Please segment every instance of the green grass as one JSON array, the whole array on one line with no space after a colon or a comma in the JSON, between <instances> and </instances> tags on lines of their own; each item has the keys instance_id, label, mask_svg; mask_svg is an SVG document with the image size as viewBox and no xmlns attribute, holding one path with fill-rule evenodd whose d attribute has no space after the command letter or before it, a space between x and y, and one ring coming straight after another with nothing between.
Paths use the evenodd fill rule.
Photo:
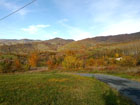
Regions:
<instances>
[{"instance_id":1,"label":"green grass","mask_svg":"<svg viewBox=\"0 0 140 105\"><path fill-rule=\"evenodd\" d=\"M94 74L92 73L97 74L103 74L116 76L129 79L132 80L140 82L140 72L136 73L132 71L130 72L126 72L123 70L124 71L120 70L112 70L114 71L108 70L70 70L68 71L64 71L67 72L74 72L78 73L76 72L81 73L90 73ZM58 71L57 69L56 72Z\"/></svg>"},{"instance_id":2,"label":"green grass","mask_svg":"<svg viewBox=\"0 0 140 105\"><path fill-rule=\"evenodd\" d=\"M133 105L130 101L122 96L116 91L110 88L105 84L93 78L77 76L71 74L65 73L49 73L45 72L47 73L33 73L16 74L12 74L0 75L0 105Z\"/></svg>"},{"instance_id":3,"label":"green grass","mask_svg":"<svg viewBox=\"0 0 140 105\"><path fill-rule=\"evenodd\" d=\"M127 74L123 73L106 73L104 74L116 76L129 79L132 80L140 82L140 76Z\"/></svg>"}]
</instances>

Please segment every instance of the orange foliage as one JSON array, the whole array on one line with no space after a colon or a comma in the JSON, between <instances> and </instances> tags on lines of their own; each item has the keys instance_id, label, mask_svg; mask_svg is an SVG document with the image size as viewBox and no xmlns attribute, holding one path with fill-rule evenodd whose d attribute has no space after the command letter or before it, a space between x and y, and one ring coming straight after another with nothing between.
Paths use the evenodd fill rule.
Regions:
<instances>
[{"instance_id":1,"label":"orange foliage","mask_svg":"<svg viewBox=\"0 0 140 105\"><path fill-rule=\"evenodd\" d=\"M38 54L35 52L31 54L28 60L29 61L29 65L33 67L36 67L38 63Z\"/></svg>"},{"instance_id":2,"label":"orange foliage","mask_svg":"<svg viewBox=\"0 0 140 105\"><path fill-rule=\"evenodd\" d=\"M76 54L76 51L71 50L67 50L66 52L65 50L65 54L69 56L72 56Z\"/></svg>"},{"instance_id":3,"label":"orange foliage","mask_svg":"<svg viewBox=\"0 0 140 105\"><path fill-rule=\"evenodd\" d=\"M125 56L125 58L124 56L120 62L120 65L123 66L136 66L137 62L135 58L130 56Z\"/></svg>"},{"instance_id":4,"label":"orange foliage","mask_svg":"<svg viewBox=\"0 0 140 105\"><path fill-rule=\"evenodd\" d=\"M52 69L57 67L57 60L55 56L50 56L48 62L47 60L47 65L49 69Z\"/></svg>"},{"instance_id":5,"label":"orange foliage","mask_svg":"<svg viewBox=\"0 0 140 105\"><path fill-rule=\"evenodd\" d=\"M93 58L91 58L87 60L86 65L89 66L94 66L96 62L95 61Z\"/></svg>"},{"instance_id":6,"label":"orange foliage","mask_svg":"<svg viewBox=\"0 0 140 105\"><path fill-rule=\"evenodd\" d=\"M17 69L21 68L21 64L19 60L20 59L16 59L14 62L16 70Z\"/></svg>"},{"instance_id":7,"label":"orange foliage","mask_svg":"<svg viewBox=\"0 0 140 105\"><path fill-rule=\"evenodd\" d=\"M102 59L100 58L101 59L96 59L96 66L104 66L105 64L105 62L103 58Z\"/></svg>"}]
</instances>

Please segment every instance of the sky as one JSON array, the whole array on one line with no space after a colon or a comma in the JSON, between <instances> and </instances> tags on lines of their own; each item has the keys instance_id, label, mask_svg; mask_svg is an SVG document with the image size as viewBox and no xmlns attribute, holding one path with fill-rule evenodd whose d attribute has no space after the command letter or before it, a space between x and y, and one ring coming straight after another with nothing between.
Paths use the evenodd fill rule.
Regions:
<instances>
[{"instance_id":1,"label":"sky","mask_svg":"<svg viewBox=\"0 0 140 105\"><path fill-rule=\"evenodd\" d=\"M99 36L115 35L120 34L139 32L140 30L140 0L35 0L37 1L27 7L7 18L1 21L0 22L0 39L33 39L46 40L51 39L57 37L68 39L80 40L85 38L89 38ZM0 0L0 18L1 18L18 9L19 8L32 1L33 0Z\"/></svg>"}]
</instances>

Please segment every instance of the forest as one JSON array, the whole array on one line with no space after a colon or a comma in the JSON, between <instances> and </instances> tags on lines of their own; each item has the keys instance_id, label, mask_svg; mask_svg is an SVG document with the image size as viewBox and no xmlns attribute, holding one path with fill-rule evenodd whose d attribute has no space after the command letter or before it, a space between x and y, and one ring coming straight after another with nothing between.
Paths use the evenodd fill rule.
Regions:
<instances>
[{"instance_id":1,"label":"forest","mask_svg":"<svg viewBox=\"0 0 140 105\"><path fill-rule=\"evenodd\" d=\"M106 68L111 70L114 69L124 67L139 67L140 65L140 39L138 39L140 35L137 32L135 36L135 34L129 35L122 35L99 38L87 39L78 41L59 39L61 38L57 38L44 42L33 42L21 44L18 43L10 45L5 45L5 44L0 46L0 72L3 73L9 73L19 71L17 72L24 71L29 71L33 69L31 68L41 67L45 67L51 70L57 69L57 70L61 69L62 70L86 70L90 69L91 70L95 68L95 67L102 68ZM122 41L125 36L127 40ZM43 47L43 46L47 47L47 49ZM39 46L40 44L40 47L36 47ZM56 47L51 47L54 46Z\"/></svg>"}]
</instances>

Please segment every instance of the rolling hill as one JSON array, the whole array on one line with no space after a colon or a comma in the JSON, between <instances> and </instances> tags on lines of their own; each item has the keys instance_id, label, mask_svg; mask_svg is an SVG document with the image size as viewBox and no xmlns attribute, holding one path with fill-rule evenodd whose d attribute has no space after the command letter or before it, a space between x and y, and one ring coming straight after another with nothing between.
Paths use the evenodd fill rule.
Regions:
<instances>
[{"instance_id":1,"label":"rolling hill","mask_svg":"<svg viewBox=\"0 0 140 105\"><path fill-rule=\"evenodd\" d=\"M0 52L5 53L27 53L31 52L35 50L42 52L49 51L55 51L72 50L84 49L85 50L90 49L96 46L97 47L101 45L101 46L110 47L114 48L118 46L121 47L117 44L121 44L123 46L129 46L129 44L133 45L136 41L136 44L137 46L140 41L140 32L136 32L138 33L126 34L117 35L107 36L103 36L91 38L83 39L84 40L75 41L71 39L67 39L57 38L52 39L43 41L39 40L31 40L27 39L17 40L9 40L1 39L0 42Z\"/></svg>"},{"instance_id":2,"label":"rolling hill","mask_svg":"<svg viewBox=\"0 0 140 105\"><path fill-rule=\"evenodd\" d=\"M91 38L89 38L77 41L67 44L60 48L59 50L64 50L69 49L73 50L75 49L88 48L99 45L103 44L102 45L114 44L112 45L120 43L125 43L133 41L139 41L140 39L140 32L136 32L138 33L126 34L117 35L107 36L103 36Z\"/></svg>"},{"instance_id":3,"label":"rolling hill","mask_svg":"<svg viewBox=\"0 0 140 105\"><path fill-rule=\"evenodd\" d=\"M42 52L49 51L57 51L58 48L66 44L73 42L75 40L67 40L59 38L56 38L54 39L42 41L38 40L30 40L28 39L24 40L26 39L18 40L0 40L0 52L5 53L28 53L34 51L38 51Z\"/></svg>"}]
</instances>

